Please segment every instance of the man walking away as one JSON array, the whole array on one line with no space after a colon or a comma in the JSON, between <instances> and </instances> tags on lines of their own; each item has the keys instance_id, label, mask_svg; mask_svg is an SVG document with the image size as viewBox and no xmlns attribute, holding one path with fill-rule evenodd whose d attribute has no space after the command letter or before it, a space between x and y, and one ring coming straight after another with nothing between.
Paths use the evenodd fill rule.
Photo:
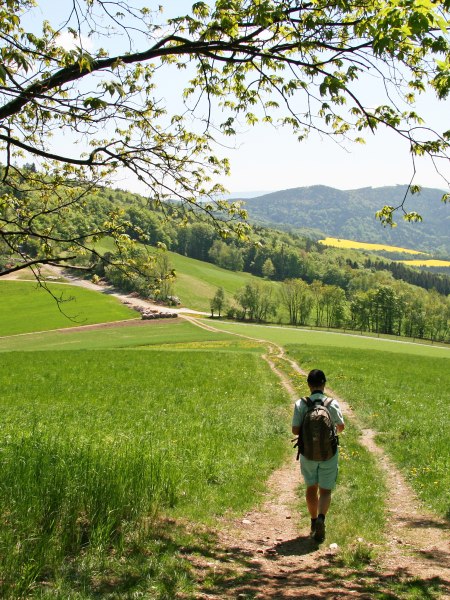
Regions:
<instances>
[{"instance_id":1,"label":"man walking away","mask_svg":"<svg viewBox=\"0 0 450 600\"><path fill-rule=\"evenodd\" d=\"M306 501L311 520L311 536L318 542L323 542L325 538L325 518L331 502L331 493L335 486L338 472L338 461L337 434L343 431L345 426L342 414L338 402L327 398L324 392L326 380L325 374L320 369L314 369L308 374L307 381L310 391L310 397L296 400L292 422L292 433L299 437L300 468L306 485Z\"/></svg>"}]
</instances>

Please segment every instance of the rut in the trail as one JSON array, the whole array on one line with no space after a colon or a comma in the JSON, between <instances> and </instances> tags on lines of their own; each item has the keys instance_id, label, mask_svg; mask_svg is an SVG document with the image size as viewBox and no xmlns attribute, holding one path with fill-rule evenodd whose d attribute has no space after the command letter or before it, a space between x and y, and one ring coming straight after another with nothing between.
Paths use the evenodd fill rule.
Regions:
<instances>
[{"instance_id":1,"label":"rut in the trail","mask_svg":"<svg viewBox=\"0 0 450 600\"><path fill-rule=\"evenodd\" d=\"M328 390L339 402L347 419L352 420L361 431L361 443L376 456L387 480L389 512L387 522L387 551L379 560L379 569L370 568L362 577L343 579L335 578L331 568L337 564L336 551L325 544L320 547L308 537L309 521L298 524L298 515L295 510L298 499L297 489L299 482L298 464L293 460L274 473L269 480L266 498L262 506L222 528L218 535L223 554L218 564L214 566L215 571L219 570L221 583L216 592L205 593L202 598L243 598L286 599L292 598L319 599L357 598L370 600L374 598L373 591L385 589L387 582L416 578L425 585L436 580L443 587L445 598L450 598L450 541L446 523L423 510L405 479L380 447L375 444L373 431L362 428L348 403ZM233 334L263 343L268 349L264 357L294 401L298 397L292 382L276 365L283 360L298 374L307 375L295 362L286 356L282 347L253 337ZM189 318L194 324L210 330L221 331L208 324Z\"/></svg>"}]
</instances>

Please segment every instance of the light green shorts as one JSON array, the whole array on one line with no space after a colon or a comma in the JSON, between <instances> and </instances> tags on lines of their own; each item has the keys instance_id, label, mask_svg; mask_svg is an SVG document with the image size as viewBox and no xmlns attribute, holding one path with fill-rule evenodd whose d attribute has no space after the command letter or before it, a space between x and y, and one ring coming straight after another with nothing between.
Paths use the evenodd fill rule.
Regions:
<instances>
[{"instance_id":1,"label":"light green shorts","mask_svg":"<svg viewBox=\"0 0 450 600\"><path fill-rule=\"evenodd\" d=\"M326 461L315 461L307 459L302 455L300 455L300 468L306 485L311 486L317 484L322 488L331 490L335 487L338 474L338 457L339 451L337 451L335 455L330 459Z\"/></svg>"}]
</instances>

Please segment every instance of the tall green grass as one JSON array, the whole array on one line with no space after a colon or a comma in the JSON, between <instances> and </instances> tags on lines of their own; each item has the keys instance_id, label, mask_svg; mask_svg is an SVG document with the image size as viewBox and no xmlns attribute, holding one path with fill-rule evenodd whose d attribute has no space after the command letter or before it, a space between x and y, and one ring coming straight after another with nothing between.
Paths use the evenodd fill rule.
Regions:
<instances>
[{"instance_id":1,"label":"tall green grass","mask_svg":"<svg viewBox=\"0 0 450 600\"><path fill-rule=\"evenodd\" d=\"M37 286L35 282L21 281L0 281L0 336L71 327L96 323L137 318L137 313L119 302L116 298L79 287L62 284L48 284L49 289L55 297L63 301L59 306L54 298L45 290Z\"/></svg>"},{"instance_id":2,"label":"tall green grass","mask_svg":"<svg viewBox=\"0 0 450 600\"><path fill-rule=\"evenodd\" d=\"M448 417L450 405L448 391L450 383L449 359L439 357L406 355L398 352L394 354L379 351L309 345L305 347L289 346L289 353L306 369L320 367L327 373L329 386L352 405L363 423L378 432L377 438L398 464L424 503L439 514L450 518L449 492L450 488L450 421Z\"/></svg>"},{"instance_id":3,"label":"tall green grass","mask_svg":"<svg viewBox=\"0 0 450 600\"><path fill-rule=\"evenodd\" d=\"M286 451L286 399L275 377L255 353L217 354L210 352L141 352L133 350L19 353L3 354L0 369L0 411L0 459L1 479L0 572L3 597L21 597L41 589L42 582L55 582L67 572L67 565L87 550L108 555L113 547L120 550L132 530L143 529L151 538L155 515L163 511L198 521L208 522L229 510L236 511L251 506L262 489L268 473L279 464Z\"/></svg>"}]
</instances>

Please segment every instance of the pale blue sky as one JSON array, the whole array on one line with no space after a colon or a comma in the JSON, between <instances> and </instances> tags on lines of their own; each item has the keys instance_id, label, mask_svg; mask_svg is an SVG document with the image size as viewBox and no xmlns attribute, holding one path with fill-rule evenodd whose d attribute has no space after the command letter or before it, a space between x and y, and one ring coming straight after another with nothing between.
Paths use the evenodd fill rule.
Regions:
<instances>
[{"instance_id":1,"label":"pale blue sky","mask_svg":"<svg viewBox=\"0 0 450 600\"><path fill-rule=\"evenodd\" d=\"M299 144L288 131L266 125L244 129L234 142L235 148L223 149L219 152L231 159L232 175L221 182L232 192L263 190L269 191L318 184L323 184L343 189L351 189L360 187L402 184L410 182L413 170L407 143L391 132L380 130L376 135L366 134L366 146L347 144L344 150L327 137L321 139L316 133L308 140ZM429 125L443 131L450 129L450 106L448 101L439 102L430 94L421 98L418 109ZM432 163L427 158L416 161L417 173L415 182L429 187L446 188L446 183L436 172ZM67 0L39 0L39 10L45 19L63 14L73 2ZM170 74L162 79L163 93L169 104L177 102L180 96L180 83ZM166 14L182 14L193 2L182 0L166 0L162 2L138 1L140 5L166 5ZM450 180L450 165L448 161L440 164L440 171ZM365 95L370 94L370 84L359 85L359 93ZM119 182L122 187L136 188L131 180Z\"/></svg>"}]
</instances>

